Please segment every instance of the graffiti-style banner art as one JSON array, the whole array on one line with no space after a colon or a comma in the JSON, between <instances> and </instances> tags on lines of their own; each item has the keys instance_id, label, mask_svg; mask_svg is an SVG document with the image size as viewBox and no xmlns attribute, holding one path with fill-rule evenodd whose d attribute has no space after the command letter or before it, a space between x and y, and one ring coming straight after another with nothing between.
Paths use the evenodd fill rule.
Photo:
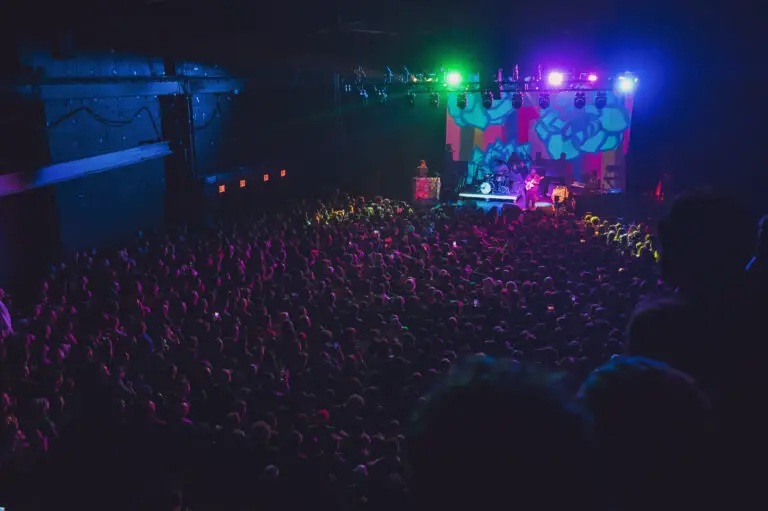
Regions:
<instances>
[{"instance_id":1,"label":"graffiti-style banner art","mask_svg":"<svg viewBox=\"0 0 768 511\"><path fill-rule=\"evenodd\" d=\"M587 181L594 171L604 188L625 189L625 156L629 145L633 94L607 91L603 92L599 102L606 102L600 109L594 104L599 92L592 90L583 90L585 103L581 109L574 105L575 90L522 93L522 107L513 108L513 93L502 93L501 100L494 100L490 109L483 106L481 93L468 93L466 107L462 109L457 106L456 93L448 93L447 110L446 143L452 147L454 160L468 162L467 185L482 180L485 173L492 173L500 161L507 162L516 154L520 160L545 167L549 161L565 158L570 163L575 181Z\"/></svg>"}]
</instances>

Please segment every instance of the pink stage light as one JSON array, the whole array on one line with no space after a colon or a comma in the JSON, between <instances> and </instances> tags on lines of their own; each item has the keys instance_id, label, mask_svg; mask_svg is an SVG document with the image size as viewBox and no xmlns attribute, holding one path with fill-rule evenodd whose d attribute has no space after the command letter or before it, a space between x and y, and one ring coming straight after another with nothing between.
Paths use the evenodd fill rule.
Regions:
<instances>
[{"instance_id":1,"label":"pink stage light","mask_svg":"<svg viewBox=\"0 0 768 511\"><path fill-rule=\"evenodd\" d=\"M550 86L561 86L564 81L564 77L563 73L559 72L551 72L548 76L548 82Z\"/></svg>"},{"instance_id":2,"label":"pink stage light","mask_svg":"<svg viewBox=\"0 0 768 511\"><path fill-rule=\"evenodd\" d=\"M589 74L588 77L588 81L593 83L597 81L598 80L598 76L595 74Z\"/></svg>"}]
</instances>

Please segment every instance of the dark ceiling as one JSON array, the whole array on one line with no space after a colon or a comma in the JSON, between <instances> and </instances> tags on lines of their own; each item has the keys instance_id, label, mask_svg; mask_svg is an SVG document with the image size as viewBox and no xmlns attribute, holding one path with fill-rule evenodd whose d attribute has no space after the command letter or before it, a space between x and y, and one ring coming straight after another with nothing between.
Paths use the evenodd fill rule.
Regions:
<instances>
[{"instance_id":1,"label":"dark ceiling","mask_svg":"<svg viewBox=\"0 0 768 511\"><path fill-rule=\"evenodd\" d=\"M20 40L56 40L60 32L71 32L77 47L233 61L283 58L288 55L328 55L378 66L406 64L414 68L431 68L447 60L486 67L508 67L519 61L527 67L551 55L566 55L582 64L602 63L634 65L650 57L663 61L661 66L711 66L710 60L732 61L730 50L744 38L753 17L742 16L734 4L727 10L716 9L712 3L689 0L649 0L642 2L603 0L551 0L545 3L490 0L393 0L365 2L351 0L272 2L261 0L72 0L68 2L38 4L29 0L6 0L5 28L0 35Z\"/></svg>"},{"instance_id":2,"label":"dark ceiling","mask_svg":"<svg viewBox=\"0 0 768 511\"><path fill-rule=\"evenodd\" d=\"M486 69L507 68L518 61L526 70L554 55L573 65L600 63L621 71L630 69L642 75L650 112L654 117L653 133L662 130L677 148L723 147L721 161L732 163L733 156L764 151L750 137L730 138L728 144L720 142L721 132L755 134L753 108L726 103L729 98L753 97L755 85L765 83L765 68L752 60L756 49L764 46L762 20L746 2L730 2L727 7L698 0L551 0L544 2L504 0L383 0L379 2L352 0L269 2L262 0L77 0L55 3L26 0L5 0L0 25L0 54L13 46L3 44L2 37L19 41L56 41L62 32L72 32L76 49L111 49L121 52L182 57L218 63L236 69L245 65L257 68L265 62L295 59L300 65L347 66L354 62L377 68L407 64L412 70L429 69L446 62L462 63ZM725 83L727 87L712 88L710 84Z\"/></svg>"}]
</instances>

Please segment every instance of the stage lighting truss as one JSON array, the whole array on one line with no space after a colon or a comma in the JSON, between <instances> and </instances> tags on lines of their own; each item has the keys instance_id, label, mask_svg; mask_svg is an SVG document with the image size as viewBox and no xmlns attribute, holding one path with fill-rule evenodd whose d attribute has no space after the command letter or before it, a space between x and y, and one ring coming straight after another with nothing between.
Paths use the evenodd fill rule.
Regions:
<instances>
[{"instance_id":1,"label":"stage lighting truss","mask_svg":"<svg viewBox=\"0 0 768 511\"><path fill-rule=\"evenodd\" d=\"M479 94L475 98L488 110L504 95L510 93L513 107L517 110L523 106L526 93L536 94L538 99L530 98L543 109L551 107L551 93L556 92L574 92L574 106L581 109L586 106L587 94L593 94L595 107L601 109L607 106L609 92L623 95L635 93L639 79L634 74L627 72L617 74L614 78L601 76L593 72L566 72L555 69L543 70L540 65L535 76L520 76L516 65L512 77L505 78L502 69L489 81L468 81L466 73L463 80L455 79L456 73L446 72L412 74L404 67L404 73L395 75L388 69L385 73L356 72L354 77L343 81L343 91L358 95L362 103L367 104L371 98L379 104L387 104L391 98L404 96L409 106L416 106L416 94L428 94L432 106L441 107L441 95L446 93L450 102L454 101L452 94L456 94L455 104L458 109L466 109L469 94Z\"/></svg>"}]
</instances>

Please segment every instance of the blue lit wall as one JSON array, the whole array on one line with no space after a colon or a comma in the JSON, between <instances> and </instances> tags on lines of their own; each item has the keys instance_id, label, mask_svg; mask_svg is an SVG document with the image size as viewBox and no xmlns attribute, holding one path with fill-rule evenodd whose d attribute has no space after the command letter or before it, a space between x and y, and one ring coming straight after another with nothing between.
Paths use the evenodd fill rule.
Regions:
<instances>
[{"instance_id":1,"label":"blue lit wall","mask_svg":"<svg viewBox=\"0 0 768 511\"><path fill-rule=\"evenodd\" d=\"M192 117L196 170L198 176L206 176L229 171L239 163L236 155L238 148L232 145L233 136L232 115L235 93L200 93L192 95ZM224 70L216 66L190 62L184 62L177 65L177 75L186 77L227 78Z\"/></svg>"},{"instance_id":2,"label":"blue lit wall","mask_svg":"<svg viewBox=\"0 0 768 511\"><path fill-rule=\"evenodd\" d=\"M107 92L96 96L86 94L84 87L68 85L72 93L60 98L44 100L45 126L50 157L48 164L76 161L101 154L119 152L164 140L164 123L179 122L175 113L162 108L159 96L146 93L146 89L135 95L127 95L125 83L142 83L141 78L156 79L168 76L163 59L115 54L83 54L73 58L61 59L42 52L29 52L22 55L23 65L37 70L44 80L103 80L110 85ZM119 242L138 230L164 225L167 162L160 158L54 185L58 217L61 224L61 244L66 251ZM201 91L192 96L192 121L195 126L193 140L197 174L202 176L226 170L230 162L226 159L234 152L219 138L231 111L232 94L213 94ZM179 61L171 71L174 76L227 78L219 67ZM170 140L171 147L177 147L181 140Z\"/></svg>"},{"instance_id":3,"label":"blue lit wall","mask_svg":"<svg viewBox=\"0 0 768 511\"><path fill-rule=\"evenodd\" d=\"M164 217L164 161L160 159L54 184L61 246L66 252L119 242L130 236L137 230L162 225ZM123 96L117 86L115 97L85 97L75 93L72 98L45 99L46 125L51 164L78 160L106 153L117 152L162 140L162 120L158 96ZM58 59L43 53L24 54L25 65L42 70L42 76L47 79L106 79L113 80L157 77L163 74L163 60L124 56L118 54L84 55L69 59Z\"/></svg>"},{"instance_id":4,"label":"blue lit wall","mask_svg":"<svg viewBox=\"0 0 768 511\"><path fill-rule=\"evenodd\" d=\"M123 242L138 230L151 228L162 224L165 188L164 162L161 158L139 164L128 166L115 171L105 172L79 179L64 182L56 185L56 203L58 211L62 248L65 254L71 254L77 250Z\"/></svg>"}]
</instances>

